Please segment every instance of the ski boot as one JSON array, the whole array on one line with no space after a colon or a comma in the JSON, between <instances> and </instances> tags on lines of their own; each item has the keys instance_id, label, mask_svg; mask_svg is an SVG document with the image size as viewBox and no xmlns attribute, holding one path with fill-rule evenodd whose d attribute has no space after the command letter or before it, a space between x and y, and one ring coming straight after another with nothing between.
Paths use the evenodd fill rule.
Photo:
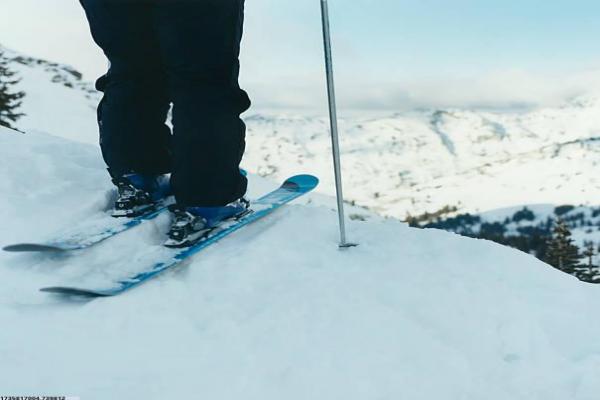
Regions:
<instances>
[{"instance_id":1,"label":"ski boot","mask_svg":"<svg viewBox=\"0 0 600 400\"><path fill-rule=\"evenodd\" d=\"M117 218L122 217L127 217L131 218L140 216L156 210L159 206L163 205L166 199L171 195L169 179L168 175L153 175L129 174L112 180L117 187L118 191L118 195L112 215Z\"/></svg>"},{"instance_id":2,"label":"ski boot","mask_svg":"<svg viewBox=\"0 0 600 400\"><path fill-rule=\"evenodd\" d=\"M168 234L168 239L165 243L165 247L178 248L189 247L197 243L205 237L222 223L226 221L239 219L251 212L249 200L242 198L222 207L180 207L176 205L171 206L170 209L174 216L174 219L170 230Z\"/></svg>"}]
</instances>

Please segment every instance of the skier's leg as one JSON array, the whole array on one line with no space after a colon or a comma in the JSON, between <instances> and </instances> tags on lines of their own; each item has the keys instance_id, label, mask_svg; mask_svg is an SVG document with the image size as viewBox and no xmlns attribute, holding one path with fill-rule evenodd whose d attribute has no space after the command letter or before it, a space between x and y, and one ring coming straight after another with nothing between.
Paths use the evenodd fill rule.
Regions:
<instances>
[{"instance_id":1,"label":"skier's leg","mask_svg":"<svg viewBox=\"0 0 600 400\"><path fill-rule=\"evenodd\" d=\"M192 1L157 2L155 13L158 37L168 78L170 95L173 102L173 172L171 182L178 203L183 206L217 207L225 205L242 197L246 193L247 179L240 173L239 168L245 145L245 126L239 115L250 107L248 96L238 85L239 65L238 61L243 22L243 0L196 0Z\"/></svg>"},{"instance_id":2,"label":"skier's leg","mask_svg":"<svg viewBox=\"0 0 600 400\"><path fill-rule=\"evenodd\" d=\"M168 97L164 72L161 64L157 41L152 26L152 5L143 1L132 2L109 0L80 0L86 12L94 40L103 50L110 62L109 72L98 80L97 88L105 93L98 110L98 115L102 152L112 177L117 179L126 174L135 173L152 176L169 172L171 167L170 152L170 129L165 125L170 101Z\"/></svg>"}]
</instances>

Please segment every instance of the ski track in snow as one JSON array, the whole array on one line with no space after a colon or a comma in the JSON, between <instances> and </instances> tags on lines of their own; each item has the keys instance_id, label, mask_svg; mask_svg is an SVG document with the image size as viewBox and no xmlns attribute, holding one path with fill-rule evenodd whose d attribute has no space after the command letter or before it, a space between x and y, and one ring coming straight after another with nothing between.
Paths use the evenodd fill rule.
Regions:
<instances>
[{"instance_id":1,"label":"ski track in snow","mask_svg":"<svg viewBox=\"0 0 600 400\"><path fill-rule=\"evenodd\" d=\"M38 287L69 282L101 283L129 271L136 261L158 250L169 220L166 215L92 249L65 257L0 253L0 322L0 390L4 393L47 393L77 395L84 399L128 398L153 399L198 396L217 399L362 399L366 398L532 400L595 399L600 389L597 373L600 368L600 322L596 317L600 299L600 291L552 269L528 255L485 241L469 239L441 231L411 229L399 222L373 217L367 222L350 222L350 237L361 245L345 252L337 249L336 215L320 195L311 195L217 244L184 265L117 298L85 300L38 293ZM23 135L2 129L0 133L1 217L7 229L0 230L0 244L43 237L86 217L102 213L110 198L110 186L96 148L41 134ZM251 175L251 198L274 187L275 183Z\"/></svg>"}]
</instances>

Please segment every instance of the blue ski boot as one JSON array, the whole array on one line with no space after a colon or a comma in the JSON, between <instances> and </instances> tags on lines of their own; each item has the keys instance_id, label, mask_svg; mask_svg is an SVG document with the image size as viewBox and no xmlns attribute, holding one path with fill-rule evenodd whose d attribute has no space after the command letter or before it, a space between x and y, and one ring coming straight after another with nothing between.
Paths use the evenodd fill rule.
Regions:
<instances>
[{"instance_id":1,"label":"blue ski boot","mask_svg":"<svg viewBox=\"0 0 600 400\"><path fill-rule=\"evenodd\" d=\"M153 175L129 174L112 180L117 187L118 194L113 213L113 217L136 217L156 210L159 206L164 205L165 201L171 194L169 179L168 175Z\"/></svg>"},{"instance_id":2,"label":"blue ski boot","mask_svg":"<svg viewBox=\"0 0 600 400\"><path fill-rule=\"evenodd\" d=\"M176 205L171 206L170 210L174 214L174 219L171 228L168 234L168 239L165 243L165 247L180 248L192 246L202 239L215 228L225 221L238 219L250 213L250 203L244 197L222 207L187 207L183 208Z\"/></svg>"}]
</instances>

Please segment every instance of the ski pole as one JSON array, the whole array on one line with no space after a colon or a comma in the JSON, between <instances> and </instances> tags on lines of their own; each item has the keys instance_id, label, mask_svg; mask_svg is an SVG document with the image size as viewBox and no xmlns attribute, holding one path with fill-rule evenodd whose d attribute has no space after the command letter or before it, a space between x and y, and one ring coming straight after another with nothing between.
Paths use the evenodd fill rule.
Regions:
<instances>
[{"instance_id":1,"label":"ski pole","mask_svg":"<svg viewBox=\"0 0 600 400\"><path fill-rule=\"evenodd\" d=\"M331 46L331 39L329 17L329 12L327 0L321 0L321 9L326 72L328 96L330 124L332 144L333 159L335 179L338 212L340 235L340 248L347 248L356 246L356 244L347 242L345 223L344 202L342 184L342 176L340 156L338 127L336 98L335 93L334 77Z\"/></svg>"}]
</instances>

